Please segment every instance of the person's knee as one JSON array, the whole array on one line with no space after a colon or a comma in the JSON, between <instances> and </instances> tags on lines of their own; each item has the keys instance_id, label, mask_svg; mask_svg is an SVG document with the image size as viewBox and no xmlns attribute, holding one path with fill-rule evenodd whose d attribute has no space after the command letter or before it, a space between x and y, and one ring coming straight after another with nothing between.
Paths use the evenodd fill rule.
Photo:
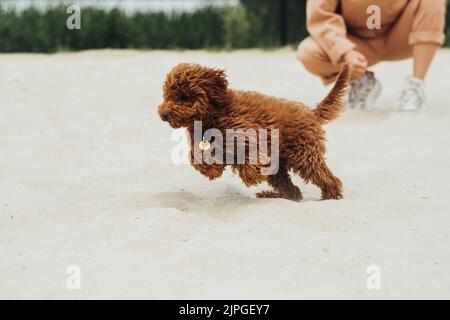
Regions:
<instances>
[{"instance_id":1,"label":"person's knee","mask_svg":"<svg viewBox=\"0 0 450 320\"><path fill-rule=\"evenodd\" d=\"M319 45L319 44L310 37L302 41L299 45L297 51L297 58L309 72L320 77L325 84L332 82L338 72L337 67L333 65L331 61L323 49Z\"/></svg>"},{"instance_id":2,"label":"person's knee","mask_svg":"<svg viewBox=\"0 0 450 320\"><path fill-rule=\"evenodd\" d=\"M321 49L317 43L310 37L308 37L301 42L298 47L297 52L297 59L309 70L315 70L314 66L316 66L321 63L320 54Z\"/></svg>"},{"instance_id":3,"label":"person's knee","mask_svg":"<svg viewBox=\"0 0 450 320\"><path fill-rule=\"evenodd\" d=\"M425 14L427 17L434 18L445 15L446 7L446 0L419 0L420 2L419 6L419 10L421 14Z\"/></svg>"},{"instance_id":4,"label":"person's knee","mask_svg":"<svg viewBox=\"0 0 450 320\"><path fill-rule=\"evenodd\" d=\"M409 40L409 45L414 45L418 43L434 43L440 46L444 44L445 40L445 35L444 31L445 27L445 22L446 0L414 0L413 4L418 2L418 6L413 7L414 9L414 16L412 28Z\"/></svg>"}]
</instances>

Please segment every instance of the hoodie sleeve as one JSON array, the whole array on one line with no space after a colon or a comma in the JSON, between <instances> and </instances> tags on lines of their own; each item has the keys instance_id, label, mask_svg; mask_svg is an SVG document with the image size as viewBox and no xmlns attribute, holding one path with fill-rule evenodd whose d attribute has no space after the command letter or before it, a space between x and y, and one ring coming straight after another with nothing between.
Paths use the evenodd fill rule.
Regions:
<instances>
[{"instance_id":1,"label":"hoodie sleeve","mask_svg":"<svg viewBox=\"0 0 450 320\"><path fill-rule=\"evenodd\" d=\"M347 39L347 31L345 22L342 16L336 13L340 0L307 0L307 28L311 36L328 55L333 64L337 65L340 61L343 55L355 48L355 44Z\"/></svg>"}]
</instances>

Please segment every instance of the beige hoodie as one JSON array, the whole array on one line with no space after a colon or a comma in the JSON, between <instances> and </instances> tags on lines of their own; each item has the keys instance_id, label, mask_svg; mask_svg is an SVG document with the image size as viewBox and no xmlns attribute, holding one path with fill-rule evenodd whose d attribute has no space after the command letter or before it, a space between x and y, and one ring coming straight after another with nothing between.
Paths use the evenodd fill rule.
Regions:
<instances>
[{"instance_id":1,"label":"beige hoodie","mask_svg":"<svg viewBox=\"0 0 450 320\"><path fill-rule=\"evenodd\" d=\"M343 55L354 48L355 44L346 37L347 33L366 39L371 39L379 37L386 33L397 20L411 0L307 0L307 28L312 37L327 53L331 60L334 64L338 63L341 59ZM443 14L436 16L434 20L421 23L416 29L411 31L410 40L415 38L435 42L441 45L444 43L445 36L443 32L445 24L445 12L446 0L422 0L422 5L427 5L438 6ZM370 30L367 26L367 21L370 14L366 11L370 5L375 5L379 6L381 15L381 29Z\"/></svg>"}]
</instances>

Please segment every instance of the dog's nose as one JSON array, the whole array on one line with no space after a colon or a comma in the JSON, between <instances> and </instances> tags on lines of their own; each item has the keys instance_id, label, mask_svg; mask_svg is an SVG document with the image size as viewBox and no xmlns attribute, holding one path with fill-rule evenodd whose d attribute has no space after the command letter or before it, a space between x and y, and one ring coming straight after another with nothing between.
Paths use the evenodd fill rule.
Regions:
<instances>
[{"instance_id":1,"label":"dog's nose","mask_svg":"<svg viewBox=\"0 0 450 320\"><path fill-rule=\"evenodd\" d=\"M171 114L171 112L169 111L165 111L167 112L163 112L161 116L163 121L167 121Z\"/></svg>"}]
</instances>

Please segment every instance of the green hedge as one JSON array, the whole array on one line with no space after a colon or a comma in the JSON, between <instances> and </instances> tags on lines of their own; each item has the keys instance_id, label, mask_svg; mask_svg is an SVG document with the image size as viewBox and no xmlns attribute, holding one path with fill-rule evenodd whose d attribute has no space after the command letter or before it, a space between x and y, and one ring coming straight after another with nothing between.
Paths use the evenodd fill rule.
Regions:
<instances>
[{"instance_id":1,"label":"green hedge","mask_svg":"<svg viewBox=\"0 0 450 320\"><path fill-rule=\"evenodd\" d=\"M0 8L0 52L53 52L59 50L76 50L98 48L186 49L228 49L258 47L265 48L276 47L283 44L280 35L280 26L278 22L278 15L274 13L273 6L250 6L231 7L207 7L191 12L168 13L156 12L135 13L129 16L117 9L109 10L103 10L90 7L81 7L81 30L68 30L65 25L68 15L64 6L50 8L41 12L33 7L20 12ZM296 28L289 37L292 43L300 41L306 34L306 28ZM304 5L296 6L301 21L304 13Z\"/></svg>"},{"instance_id":2,"label":"green hedge","mask_svg":"<svg viewBox=\"0 0 450 320\"><path fill-rule=\"evenodd\" d=\"M231 49L256 47L261 48L271 48L289 44L295 45L307 35L305 24L305 1L297 0L244 0L242 6L230 7L207 7L191 12L170 13L154 12L136 13L129 16L117 9L109 10L81 7L81 30L67 30L66 25L67 14L65 6L53 7L43 11L31 8L19 12L0 8L0 52L54 52L60 50L77 50L99 48L175 49ZM450 2L447 14L447 45L450 45Z\"/></svg>"},{"instance_id":3,"label":"green hedge","mask_svg":"<svg viewBox=\"0 0 450 320\"><path fill-rule=\"evenodd\" d=\"M40 11L34 8L30 8L20 12L0 9L0 52L53 52L59 50L75 50L99 48L185 49L228 49L258 47L275 47L281 44L277 22L269 17L271 13L268 9L251 10L241 6L235 7L207 7L191 12L169 13L154 12L136 13L132 15L127 15L118 9L104 10L89 7L81 9L81 30L67 30L66 25L67 14L65 6L49 8L45 11ZM306 34L297 34L295 42L298 42Z\"/></svg>"}]
</instances>

